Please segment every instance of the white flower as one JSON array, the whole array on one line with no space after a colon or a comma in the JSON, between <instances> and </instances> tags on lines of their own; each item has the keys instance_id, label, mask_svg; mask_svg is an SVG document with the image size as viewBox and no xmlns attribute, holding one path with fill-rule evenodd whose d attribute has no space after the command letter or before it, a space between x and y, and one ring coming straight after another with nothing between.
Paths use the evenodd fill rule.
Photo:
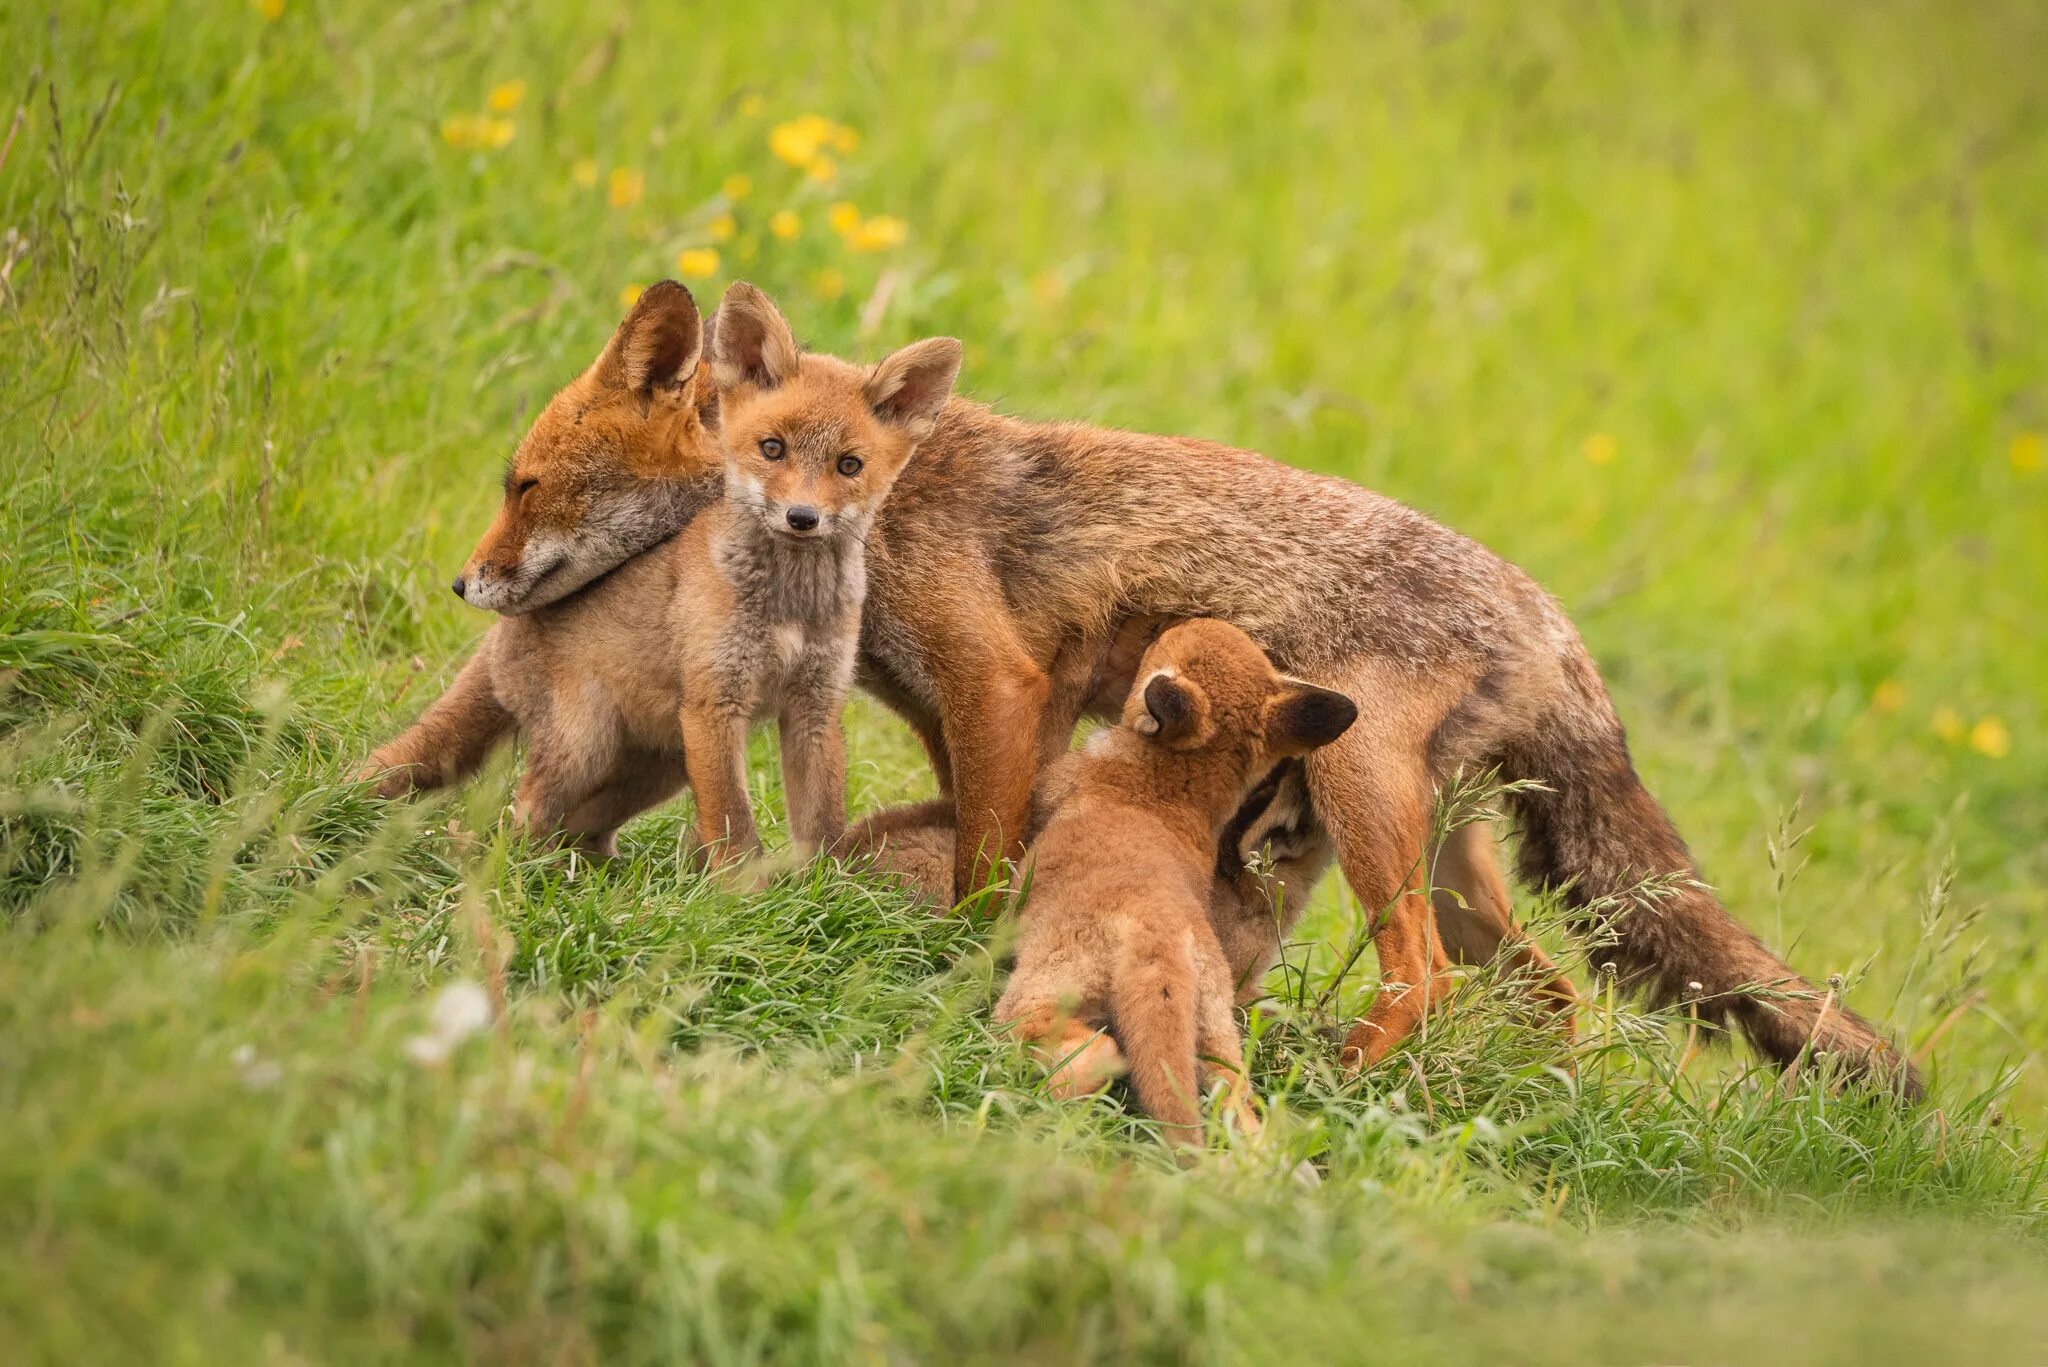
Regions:
<instances>
[{"instance_id":1,"label":"white flower","mask_svg":"<svg viewBox=\"0 0 2048 1367\"><path fill-rule=\"evenodd\" d=\"M277 1062L260 1058L254 1045L244 1042L231 1052L230 1059L239 1071L244 1085L251 1090L265 1090L277 1084L283 1078L283 1067Z\"/></svg>"},{"instance_id":2,"label":"white flower","mask_svg":"<svg viewBox=\"0 0 2048 1367\"><path fill-rule=\"evenodd\" d=\"M492 1007L488 994L481 986L469 981L457 981L446 986L438 995L433 1006L430 1019L433 1030L457 1043L484 1030L492 1021Z\"/></svg>"},{"instance_id":3,"label":"white flower","mask_svg":"<svg viewBox=\"0 0 2048 1367\"><path fill-rule=\"evenodd\" d=\"M458 981L445 986L436 997L429 1013L429 1033L410 1037L403 1046L408 1057L418 1065L431 1066L444 1062L461 1043L486 1029L491 1024L492 1008L490 998L483 988L473 982Z\"/></svg>"}]
</instances>

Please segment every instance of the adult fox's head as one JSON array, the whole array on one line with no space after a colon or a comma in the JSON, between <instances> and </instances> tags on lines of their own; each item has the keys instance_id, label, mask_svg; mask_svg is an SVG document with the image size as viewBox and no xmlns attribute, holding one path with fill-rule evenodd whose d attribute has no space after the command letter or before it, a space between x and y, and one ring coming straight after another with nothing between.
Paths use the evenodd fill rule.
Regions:
<instances>
[{"instance_id":1,"label":"adult fox's head","mask_svg":"<svg viewBox=\"0 0 2048 1367\"><path fill-rule=\"evenodd\" d=\"M704 331L695 302L686 287L665 281L646 289L596 361L550 401L521 442L504 474L504 503L452 587L472 606L512 616L556 601L679 530L694 510L715 498L723 459L716 439L716 393L702 360Z\"/></svg>"},{"instance_id":2,"label":"adult fox's head","mask_svg":"<svg viewBox=\"0 0 2048 1367\"><path fill-rule=\"evenodd\" d=\"M714 322L710 369L717 388L726 467L726 497L750 510L772 534L798 539L846 535L862 538L917 445L931 434L950 395L961 363L961 344L952 338L932 338L904 347L871 367L860 367L834 357L800 352L788 323L765 294L742 281L729 286Z\"/></svg>"}]
</instances>

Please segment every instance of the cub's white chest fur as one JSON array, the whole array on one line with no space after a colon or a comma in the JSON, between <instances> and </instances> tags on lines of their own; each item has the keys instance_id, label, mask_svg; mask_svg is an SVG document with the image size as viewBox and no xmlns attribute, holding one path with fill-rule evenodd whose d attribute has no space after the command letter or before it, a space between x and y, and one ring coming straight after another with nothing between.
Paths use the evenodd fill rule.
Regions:
<instances>
[{"instance_id":1,"label":"cub's white chest fur","mask_svg":"<svg viewBox=\"0 0 2048 1367\"><path fill-rule=\"evenodd\" d=\"M769 635L769 639L782 670L787 671L794 668L805 652L808 641L808 633L804 624L800 622L784 622L773 625Z\"/></svg>"}]
</instances>

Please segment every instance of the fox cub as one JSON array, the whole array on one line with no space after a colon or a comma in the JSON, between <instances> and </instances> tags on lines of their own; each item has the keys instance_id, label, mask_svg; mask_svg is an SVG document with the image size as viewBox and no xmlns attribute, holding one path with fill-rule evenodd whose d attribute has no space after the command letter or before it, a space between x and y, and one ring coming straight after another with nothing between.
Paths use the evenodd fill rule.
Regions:
<instances>
[{"instance_id":1,"label":"fox cub","mask_svg":"<svg viewBox=\"0 0 2048 1367\"><path fill-rule=\"evenodd\" d=\"M698 835L718 865L754 854L759 844L746 789L745 740L750 723L772 715L778 721L788 815L796 844L810 854L828 847L845 828L845 759L839 716L853 677L865 590L865 540L891 487L951 395L961 361L961 345L950 337L919 341L864 369L831 357L799 354L767 296L744 282L729 287L713 322L709 350L726 468L724 501L688 526L680 545L692 589L680 595L674 626L683 666L682 747L698 810Z\"/></svg>"},{"instance_id":2,"label":"fox cub","mask_svg":"<svg viewBox=\"0 0 2048 1367\"><path fill-rule=\"evenodd\" d=\"M1250 638L1222 621L1201 619L1167 629L1146 653L1119 725L1102 731L1048 772L1040 796L1045 822L1031 848L1031 881L1013 973L995 1012L1051 1066L1054 1094L1072 1097L1098 1089L1127 1067L1137 1099L1177 1146L1200 1142L1201 1101L1210 1084L1222 1082L1229 1112L1243 1131L1257 1128L1243 1072L1231 967L1209 916L1220 839L1251 785L1284 761L1334 741L1351 725L1358 709L1345 695L1281 676Z\"/></svg>"}]
</instances>

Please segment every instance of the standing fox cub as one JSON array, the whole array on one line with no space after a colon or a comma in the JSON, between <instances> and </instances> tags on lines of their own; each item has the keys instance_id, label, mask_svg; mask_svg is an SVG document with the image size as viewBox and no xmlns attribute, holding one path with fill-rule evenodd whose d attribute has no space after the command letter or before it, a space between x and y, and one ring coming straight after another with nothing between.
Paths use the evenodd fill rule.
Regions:
<instances>
[{"instance_id":1,"label":"standing fox cub","mask_svg":"<svg viewBox=\"0 0 2048 1367\"><path fill-rule=\"evenodd\" d=\"M798 847L813 854L837 839L845 825L845 756L839 716L853 677L865 589L865 540L890 489L949 397L961 362L961 344L947 337L918 341L866 370L826 356L801 356L785 337L761 337L753 287L735 283L711 328L711 372L717 387L725 465L725 500L691 524L679 540L689 585L678 598L675 622L683 666L682 730L686 763L697 803L699 838L720 864L745 857L759 847L746 788L745 741L749 723L771 714L777 719L790 824Z\"/></svg>"},{"instance_id":2,"label":"standing fox cub","mask_svg":"<svg viewBox=\"0 0 2048 1367\"><path fill-rule=\"evenodd\" d=\"M1043 781L1044 826L1031 845L1031 883L1012 975L995 1013L1054 1068L1050 1087L1061 1097L1093 1091L1127 1068L1138 1101L1177 1145L1200 1141L1202 1097L1214 1081L1224 1083L1229 1111L1242 1131L1256 1128L1244 1077L1231 962L1212 924L1209 905L1220 836L1253 782L1277 763L1331 743L1352 724L1358 709L1340 693L1281 677L1251 639L1221 621L1197 620L1168 629L1145 655L1119 726L1096 733L1081 751L1057 761Z\"/></svg>"}]
</instances>

